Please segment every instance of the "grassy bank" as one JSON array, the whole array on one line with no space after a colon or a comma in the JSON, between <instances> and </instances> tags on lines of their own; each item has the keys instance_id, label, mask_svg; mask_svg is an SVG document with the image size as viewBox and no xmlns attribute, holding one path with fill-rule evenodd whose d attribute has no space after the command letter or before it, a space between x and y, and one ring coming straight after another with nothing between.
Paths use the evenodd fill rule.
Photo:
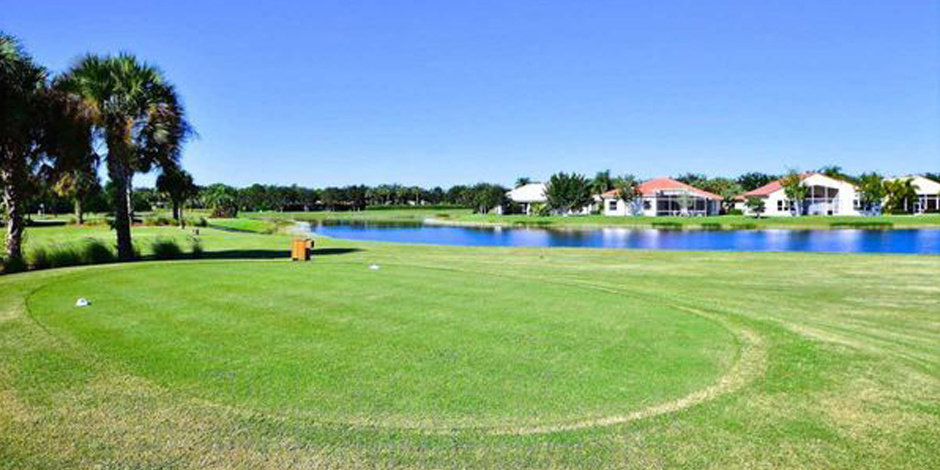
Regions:
<instances>
[{"instance_id":1,"label":"grassy bank","mask_svg":"<svg viewBox=\"0 0 940 470\"><path fill-rule=\"evenodd\" d=\"M244 213L241 217L257 219L290 219L306 221L335 220L373 222L417 222L430 219L437 223L473 225L499 225L503 226L526 225L563 228L580 227L616 227L706 229L819 229L842 228L940 228L940 214L918 215L890 215L874 217L848 216L818 216L757 218L746 216L677 217L612 217L596 215L582 216L538 216L473 214L471 210L461 209L432 210L416 208L412 209L378 210L372 209L356 212L296 212L278 213L272 212Z\"/></svg>"},{"instance_id":2,"label":"grassy bank","mask_svg":"<svg viewBox=\"0 0 940 470\"><path fill-rule=\"evenodd\" d=\"M646 252L627 250L456 248L318 240L313 263L286 262L289 236L203 229L200 233L205 259L56 269L0 277L0 464L0 468L204 468L208 467L461 468L476 466L508 468L937 468L935 444L940 438L940 337L935 313L940 256ZM89 237L112 240L107 228L31 227L27 244L64 243ZM185 239L193 234L167 226L135 229L137 239ZM76 297L88 297L91 307L75 308Z\"/></svg>"}]
</instances>

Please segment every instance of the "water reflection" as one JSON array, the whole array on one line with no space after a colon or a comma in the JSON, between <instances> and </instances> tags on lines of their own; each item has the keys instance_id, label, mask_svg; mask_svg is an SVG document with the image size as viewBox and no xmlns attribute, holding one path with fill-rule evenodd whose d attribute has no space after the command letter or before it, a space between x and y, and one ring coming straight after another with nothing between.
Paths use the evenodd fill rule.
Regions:
<instances>
[{"instance_id":1,"label":"water reflection","mask_svg":"<svg viewBox=\"0 0 940 470\"><path fill-rule=\"evenodd\" d=\"M375 223L371 222L324 221L310 227L312 231L324 236L347 239L462 246L575 247L692 250L834 252L940 254L940 229L889 230L840 229L836 230L795 230L779 229L757 230L673 230L630 228L556 229L526 226L500 227L470 227L427 225L417 222Z\"/></svg>"}]
</instances>

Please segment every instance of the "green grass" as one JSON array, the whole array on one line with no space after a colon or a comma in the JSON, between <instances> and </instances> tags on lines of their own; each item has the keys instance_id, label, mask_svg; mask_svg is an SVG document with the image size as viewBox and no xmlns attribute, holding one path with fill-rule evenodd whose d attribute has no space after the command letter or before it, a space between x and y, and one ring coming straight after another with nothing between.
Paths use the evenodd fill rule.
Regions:
<instances>
[{"instance_id":1,"label":"green grass","mask_svg":"<svg viewBox=\"0 0 940 470\"><path fill-rule=\"evenodd\" d=\"M937 308L940 257L787 253L693 253L631 250L458 248L319 240L312 263L287 262L288 236L200 229L205 259L55 269L0 277L0 468L468 468L937 468L940 433L940 345ZM64 243L90 237L113 241L107 228L50 227L29 229L27 245ZM165 226L134 229L139 245L158 239L190 240L191 232ZM91 299L91 307L73 307L79 296Z\"/></svg>"}]
</instances>

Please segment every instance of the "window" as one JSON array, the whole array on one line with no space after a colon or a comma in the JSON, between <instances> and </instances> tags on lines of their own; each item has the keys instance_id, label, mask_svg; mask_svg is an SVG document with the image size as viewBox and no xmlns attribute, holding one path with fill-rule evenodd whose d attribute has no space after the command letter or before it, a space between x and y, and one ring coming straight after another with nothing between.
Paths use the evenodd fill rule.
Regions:
<instances>
[{"instance_id":1,"label":"window","mask_svg":"<svg viewBox=\"0 0 940 470\"><path fill-rule=\"evenodd\" d=\"M608 211L616 211L618 207L618 201L616 200L610 200L608 203Z\"/></svg>"},{"instance_id":2,"label":"window","mask_svg":"<svg viewBox=\"0 0 940 470\"><path fill-rule=\"evenodd\" d=\"M644 199L643 202L643 208L644 210L648 210L651 209L651 203L648 199Z\"/></svg>"},{"instance_id":3,"label":"window","mask_svg":"<svg viewBox=\"0 0 940 470\"><path fill-rule=\"evenodd\" d=\"M777 203L777 211L780 212L787 210L787 205L785 200L778 200Z\"/></svg>"}]
</instances>

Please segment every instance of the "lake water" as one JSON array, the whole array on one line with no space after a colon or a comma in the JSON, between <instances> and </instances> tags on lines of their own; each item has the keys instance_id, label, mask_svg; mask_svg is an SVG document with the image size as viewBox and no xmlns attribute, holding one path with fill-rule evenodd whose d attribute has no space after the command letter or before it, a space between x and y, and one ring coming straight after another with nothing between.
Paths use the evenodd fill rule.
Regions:
<instances>
[{"instance_id":1,"label":"lake water","mask_svg":"<svg viewBox=\"0 0 940 470\"><path fill-rule=\"evenodd\" d=\"M432 225L416 223L374 223L329 221L310 226L311 230L319 235L342 239L463 246L544 247L576 247L688 250L755 251L940 254L940 229L862 230L856 229L808 230L772 229L762 230L671 230L636 228L602 228L574 229L498 227L467 227Z\"/></svg>"}]
</instances>

